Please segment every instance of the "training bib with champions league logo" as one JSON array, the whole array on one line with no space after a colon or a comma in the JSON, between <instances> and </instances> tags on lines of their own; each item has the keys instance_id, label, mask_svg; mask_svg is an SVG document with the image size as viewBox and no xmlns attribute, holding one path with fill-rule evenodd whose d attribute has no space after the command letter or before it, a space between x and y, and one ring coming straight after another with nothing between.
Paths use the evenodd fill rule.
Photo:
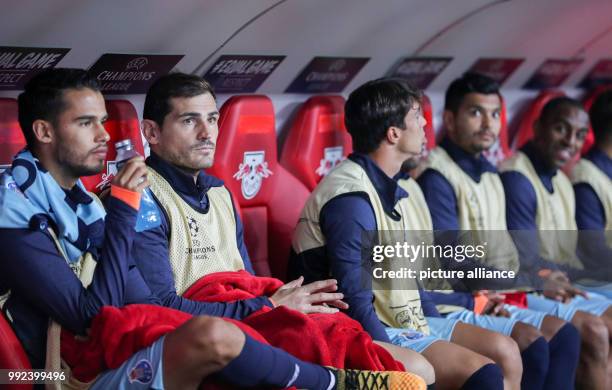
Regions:
<instances>
[{"instance_id":1,"label":"training bib with champions league logo","mask_svg":"<svg viewBox=\"0 0 612 390\"><path fill-rule=\"evenodd\" d=\"M398 240L397 232L405 232L405 222L402 216L398 222L386 214L378 193L364 170L359 164L347 159L340 163L329 174L316 188L303 209L295 232L292 244L294 250L298 255L303 252L326 245L325 238L322 233L319 221L320 212L327 203L338 196L353 193L363 193L367 194L375 214L377 230L377 240L380 245L395 245ZM376 282L378 286L385 287L373 289L374 300L373 305L379 319L389 327L400 328L407 328L419 331L425 334L429 334L429 328L421 307L420 296L417 285L407 286L412 281L404 279L385 278ZM397 203L395 208L401 216L406 215L408 208L407 204L408 198L403 198ZM393 264L394 260L386 258L383 262L375 264L384 268Z\"/></svg>"},{"instance_id":2,"label":"training bib with champions league logo","mask_svg":"<svg viewBox=\"0 0 612 390\"><path fill-rule=\"evenodd\" d=\"M228 190L224 186L212 187L208 190L207 195L209 199L209 210L205 214L196 211L179 196L165 179L153 169L148 168L148 176L151 190L165 211L168 218L170 229L169 252L169 258L173 273L177 294L181 295L195 282L206 275L217 272L244 270L244 264L238 248L236 237L236 221L231 198Z\"/></svg>"}]
</instances>

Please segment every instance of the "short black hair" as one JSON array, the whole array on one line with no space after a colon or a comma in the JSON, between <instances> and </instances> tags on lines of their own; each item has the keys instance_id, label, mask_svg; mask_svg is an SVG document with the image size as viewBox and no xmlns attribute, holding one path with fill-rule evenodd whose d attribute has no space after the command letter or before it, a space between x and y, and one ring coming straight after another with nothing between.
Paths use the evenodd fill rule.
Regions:
<instances>
[{"instance_id":1,"label":"short black hair","mask_svg":"<svg viewBox=\"0 0 612 390\"><path fill-rule=\"evenodd\" d=\"M32 127L34 121L42 119L50 122L56 126L59 114L67 108L63 97L65 91L71 89L79 90L86 88L99 92L100 88L99 84L95 77L88 72L82 69L68 68L56 68L43 71L36 75L26 83L24 90L18 97L18 117L19 123L28 147L32 147L35 142L35 138Z\"/></svg>"},{"instance_id":2,"label":"short black hair","mask_svg":"<svg viewBox=\"0 0 612 390\"><path fill-rule=\"evenodd\" d=\"M448 110L456 114L463 101L465 96L472 93L486 94L484 95L495 94L500 95L500 86L496 81L489 77L479 73L470 72L462 74L463 76L454 80L449 86L446 91L445 98L445 110Z\"/></svg>"},{"instance_id":3,"label":"short black hair","mask_svg":"<svg viewBox=\"0 0 612 390\"><path fill-rule=\"evenodd\" d=\"M549 121L559 108L566 106L576 108L580 110L584 110L582 103L575 99L565 96L560 96L552 99L545 104L540 113L539 118L540 122L545 122Z\"/></svg>"},{"instance_id":4,"label":"short black hair","mask_svg":"<svg viewBox=\"0 0 612 390\"><path fill-rule=\"evenodd\" d=\"M612 89L605 91L598 96L589 111L589 116L595 139L595 143L599 144L608 140L612 141L611 136L612 138Z\"/></svg>"},{"instance_id":5,"label":"short black hair","mask_svg":"<svg viewBox=\"0 0 612 390\"><path fill-rule=\"evenodd\" d=\"M144 119L153 120L161 127L166 116L172 110L170 103L170 98L188 98L208 93L216 100L216 96L212 87L206 80L196 75L189 74L178 72L174 72L161 77L154 82L149 89L146 95L143 113Z\"/></svg>"},{"instance_id":6,"label":"short black hair","mask_svg":"<svg viewBox=\"0 0 612 390\"><path fill-rule=\"evenodd\" d=\"M403 80L394 78L382 78L365 83L350 94L345 106L345 125L352 138L354 151L362 153L370 153L377 149L384 138L389 127L393 126L403 129L405 128L404 118L415 102L421 103L422 93Z\"/></svg>"}]
</instances>

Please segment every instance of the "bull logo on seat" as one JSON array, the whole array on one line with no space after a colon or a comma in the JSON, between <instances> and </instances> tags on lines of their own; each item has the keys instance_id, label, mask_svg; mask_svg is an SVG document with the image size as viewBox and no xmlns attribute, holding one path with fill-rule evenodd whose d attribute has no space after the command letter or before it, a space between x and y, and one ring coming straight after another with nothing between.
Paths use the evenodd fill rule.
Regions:
<instances>
[{"instance_id":1,"label":"bull logo on seat","mask_svg":"<svg viewBox=\"0 0 612 390\"><path fill-rule=\"evenodd\" d=\"M274 173L268 169L268 164L265 160L265 151L250 151L244 153L244 158L243 162L239 164L238 170L232 177L241 181L241 188L243 197L248 200L254 198L260 190L262 185L263 180Z\"/></svg>"},{"instance_id":2,"label":"bull logo on seat","mask_svg":"<svg viewBox=\"0 0 612 390\"><path fill-rule=\"evenodd\" d=\"M314 171L320 176L326 176L340 161L344 160L343 153L343 146L332 147L324 148L324 155L320 162L320 166Z\"/></svg>"}]
</instances>

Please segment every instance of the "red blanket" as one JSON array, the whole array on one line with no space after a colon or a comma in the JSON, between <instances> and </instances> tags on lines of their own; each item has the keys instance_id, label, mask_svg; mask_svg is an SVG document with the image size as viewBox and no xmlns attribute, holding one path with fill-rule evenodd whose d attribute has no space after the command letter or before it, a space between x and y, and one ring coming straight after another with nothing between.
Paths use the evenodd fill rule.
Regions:
<instances>
[{"instance_id":1,"label":"red blanket","mask_svg":"<svg viewBox=\"0 0 612 390\"><path fill-rule=\"evenodd\" d=\"M395 361L387 351L374 343L359 323L340 313L331 315L315 314L307 315L281 306L275 309L265 307L240 322L228 319L255 339L281 348L303 360L323 365L378 370L403 370L401 363ZM118 367L135 352L150 345L161 336L173 330L191 318L190 314L164 307L138 304L126 306L122 308L106 307L93 319L89 337L85 340L78 340L67 332L62 332L62 357L72 368L74 376L79 380L88 381L104 370ZM244 271L234 272L224 272L208 275L197 282L183 295L190 299L203 301L226 302L272 294L283 283L277 279L255 277Z\"/></svg>"}]
</instances>

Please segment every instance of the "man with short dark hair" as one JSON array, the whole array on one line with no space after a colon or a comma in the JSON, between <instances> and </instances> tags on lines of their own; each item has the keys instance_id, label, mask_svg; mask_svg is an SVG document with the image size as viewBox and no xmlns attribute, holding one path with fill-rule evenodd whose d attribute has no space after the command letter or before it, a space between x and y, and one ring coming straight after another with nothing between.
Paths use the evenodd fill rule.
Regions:
<instances>
[{"instance_id":1,"label":"man with short dark hair","mask_svg":"<svg viewBox=\"0 0 612 390\"><path fill-rule=\"evenodd\" d=\"M348 314L359 321L374 339L394 343L422 353L432 364L436 372L437 386L447 388L499 388L504 386L499 379L499 368L491 364L489 358L499 362L507 376L504 381L512 388L519 388L521 370L516 344L509 338L454 321L444 335L436 334L433 326L437 319L424 318L430 309L426 297L417 285L385 279L379 283L373 273L375 261L375 246L392 246L407 239L402 234L417 228L411 223L417 218L410 204L413 195L400 186L395 179L404 161L420 156L425 139L423 128L425 124L420 105L421 93L399 79L379 79L364 84L351 93L345 105L345 122L352 139L354 152L323 179L306 202L294 234L290 264L291 275L304 275L307 281L324 279L331 276L338 279L340 288L349 304ZM475 332L489 340L497 355L484 353L487 347L467 349L460 343L450 343L452 334ZM388 265L400 260L396 258L382 260Z\"/></svg>"},{"instance_id":2,"label":"man with short dark hair","mask_svg":"<svg viewBox=\"0 0 612 390\"><path fill-rule=\"evenodd\" d=\"M218 132L219 114L213 89L205 80L198 76L181 73L171 73L156 80L147 92L143 114L143 133L150 146L151 154L146 160L152 192L162 213L160 225L139 232L132 248L132 255L147 284L164 305L195 315L209 315L240 320L263 308L283 306L305 313L334 313L346 306L333 279L302 286L300 278L283 286L269 298L264 296L224 303L212 303L192 300L183 296L186 290L204 276L217 272L245 270L253 272L243 238L242 225L229 191L218 178L207 174L202 170L213 165ZM272 360L261 360L258 365L267 364L270 372L275 371ZM195 224L199 227L195 235L189 227Z\"/></svg>"},{"instance_id":3,"label":"man with short dark hair","mask_svg":"<svg viewBox=\"0 0 612 390\"><path fill-rule=\"evenodd\" d=\"M442 232L455 232L460 230L475 238L480 243L488 242L486 254L482 259L470 259L475 267L479 265L496 269L512 269L518 272L517 282L519 287L541 284L538 280L533 281L531 265L522 260L507 231L504 190L496 168L488 162L482 153L494 145L501 129L501 116L502 102L498 84L488 76L468 72L452 82L446 92L443 118L446 131L445 138L428 156L426 169L418 179L431 213L434 230ZM515 324L509 328L487 323L488 318L464 311L453 310L446 316L478 324L510 335L519 343L524 363L523 386L534 386L532 377L539 376L539 368L548 354L549 360L544 386L552 388L567 388L572 386L578 355L578 334L573 326L545 313L532 310L520 310L515 307L505 306L506 313ZM475 305L471 292L458 292L447 296L437 294L432 297L440 304L451 303L462 295L468 303L459 306L469 307ZM542 336L548 341L548 345L541 344Z\"/></svg>"},{"instance_id":4,"label":"man with short dark hair","mask_svg":"<svg viewBox=\"0 0 612 390\"><path fill-rule=\"evenodd\" d=\"M584 265L589 271L591 278L599 281L584 287L588 290L600 293L612 299L612 290L610 284L612 277L610 272L606 272L607 268L606 260L612 258L612 118L612 90L607 90L599 95L591 107L589 114L591 125L595 139L595 143L589 152L579 160L572 170L571 178L575 194L576 212L576 223L579 230L579 243L580 257Z\"/></svg>"},{"instance_id":5,"label":"man with short dark hair","mask_svg":"<svg viewBox=\"0 0 612 390\"><path fill-rule=\"evenodd\" d=\"M568 97L560 97L551 100L544 106L540 115L534 124L534 137L513 156L501 165L501 177L507 202L506 209L508 228L518 231L538 231L534 252L552 269L556 267L571 273L584 268L576 253L577 245L574 192L570 181L560 169L580 151L588 130L589 119L580 102ZM568 303L563 304L550 299L528 295L529 307L544 312L551 313L576 325L582 335L581 363L579 367L585 375L578 376L589 388L605 388L606 378L606 365L609 358L609 333L612 329L612 309L608 300L593 298L584 300L579 291L573 287L563 273L556 272L567 287L559 293L559 299Z\"/></svg>"},{"instance_id":6,"label":"man with short dark hair","mask_svg":"<svg viewBox=\"0 0 612 390\"><path fill-rule=\"evenodd\" d=\"M0 262L0 289L6 300L3 310L28 354L34 368L45 367L45 343L50 353L59 348L59 337L46 339L49 319L77 335L85 336L92 320L103 306L121 307L127 304L142 303L161 305L159 299L151 293L130 256L135 234L134 228L142 189L149 185L144 158L136 157L125 163L112 182L107 215L95 196L86 192L78 176L95 174L103 169L109 137L103 125L107 117L104 100L95 79L84 70L70 69L53 69L41 73L29 81L19 99L20 123L29 145L15 157L10 168L0 178L0 244L5 250ZM413 377L406 373L384 373L329 369L301 361L281 350L255 341L233 324L218 318L197 316L133 354L117 368L104 371L87 385L97 389L166 388L197 388L204 378L214 373L224 380L239 386L261 385L323 389L372 388L372 380L383 378L385 384L379 388L388 388L399 381L406 385ZM418 377L413 388L424 388Z\"/></svg>"}]
</instances>

